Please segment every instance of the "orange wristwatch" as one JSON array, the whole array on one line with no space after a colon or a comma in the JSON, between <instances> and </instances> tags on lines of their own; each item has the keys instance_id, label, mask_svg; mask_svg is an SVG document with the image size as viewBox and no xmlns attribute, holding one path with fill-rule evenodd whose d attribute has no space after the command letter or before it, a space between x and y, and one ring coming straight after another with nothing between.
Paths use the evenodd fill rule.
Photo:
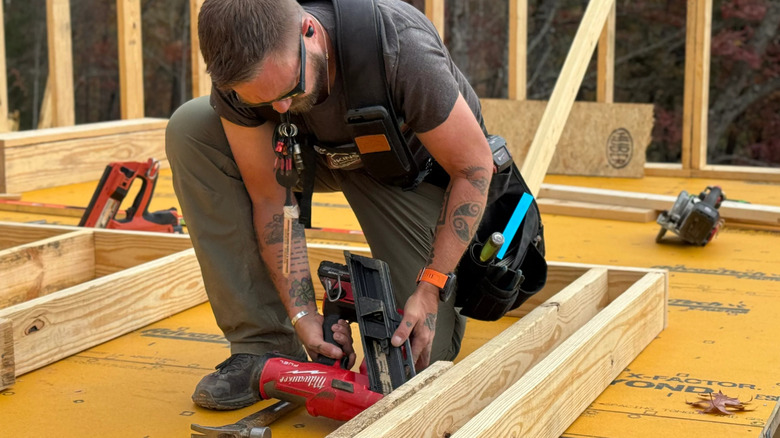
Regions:
<instances>
[{"instance_id":1,"label":"orange wristwatch","mask_svg":"<svg viewBox=\"0 0 780 438\"><path fill-rule=\"evenodd\" d=\"M439 288L439 297L441 301L447 301L454 292L456 284L456 277L454 273L444 274L429 268L423 268L418 275L417 282L425 281Z\"/></svg>"}]
</instances>

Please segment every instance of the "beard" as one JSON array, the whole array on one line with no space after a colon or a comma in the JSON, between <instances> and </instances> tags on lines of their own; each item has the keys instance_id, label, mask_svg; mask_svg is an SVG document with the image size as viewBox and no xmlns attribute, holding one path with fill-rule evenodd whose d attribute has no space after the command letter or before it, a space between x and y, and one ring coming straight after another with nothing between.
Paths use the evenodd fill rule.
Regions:
<instances>
[{"instance_id":1,"label":"beard","mask_svg":"<svg viewBox=\"0 0 780 438\"><path fill-rule=\"evenodd\" d=\"M309 54L313 61L313 66L316 72L314 80L310 90L302 95L293 98L288 111L294 114L300 114L305 113L311 110L313 106L327 98L327 85L329 80L327 59L322 54L316 53Z\"/></svg>"}]
</instances>

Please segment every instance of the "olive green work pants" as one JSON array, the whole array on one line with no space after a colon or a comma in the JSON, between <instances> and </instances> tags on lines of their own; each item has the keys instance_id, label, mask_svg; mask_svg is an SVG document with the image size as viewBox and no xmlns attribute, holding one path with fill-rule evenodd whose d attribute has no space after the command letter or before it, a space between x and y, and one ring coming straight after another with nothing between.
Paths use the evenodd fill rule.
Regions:
<instances>
[{"instance_id":1,"label":"olive green work pants","mask_svg":"<svg viewBox=\"0 0 780 438\"><path fill-rule=\"evenodd\" d=\"M171 116L166 132L166 151L173 175L173 183L201 270L207 293L218 325L230 343L232 353L263 354L270 351L301 357L305 355L260 255L252 218L252 206L219 119L206 96L186 102ZM406 191L380 183L361 169L350 171L331 170L322 165L317 168L315 191L342 191L356 215L372 251L372 256L388 263L397 302L402 306L415 289L417 274L426 262L440 210L444 190L424 182L416 190ZM458 355L465 327L465 317L459 315L452 301L440 304L431 360L452 360Z\"/></svg>"}]
</instances>

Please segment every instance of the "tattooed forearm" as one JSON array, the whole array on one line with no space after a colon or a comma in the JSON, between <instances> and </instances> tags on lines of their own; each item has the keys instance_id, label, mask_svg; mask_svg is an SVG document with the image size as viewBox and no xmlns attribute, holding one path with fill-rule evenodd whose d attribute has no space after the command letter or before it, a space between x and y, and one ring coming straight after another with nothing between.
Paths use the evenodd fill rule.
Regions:
<instances>
[{"instance_id":1,"label":"tattooed forearm","mask_svg":"<svg viewBox=\"0 0 780 438\"><path fill-rule=\"evenodd\" d=\"M265 228L263 234L263 242L267 245L279 244L283 242L283 223L284 219L282 214L277 214L273 216L272 221L265 225Z\"/></svg>"},{"instance_id":2,"label":"tattooed forearm","mask_svg":"<svg viewBox=\"0 0 780 438\"><path fill-rule=\"evenodd\" d=\"M435 331L436 327L437 314L432 313L428 313L425 319L424 323L425 327L432 331Z\"/></svg>"},{"instance_id":3,"label":"tattooed forearm","mask_svg":"<svg viewBox=\"0 0 780 438\"><path fill-rule=\"evenodd\" d=\"M486 195L490 182L490 178L491 172L482 167L474 166L470 166L465 169L461 170L461 172L473 187L477 188L482 195Z\"/></svg>"},{"instance_id":4,"label":"tattooed forearm","mask_svg":"<svg viewBox=\"0 0 780 438\"><path fill-rule=\"evenodd\" d=\"M310 277L305 277L300 280L296 280L292 281L289 294L294 306L299 307L306 306L315 301L315 295L312 281Z\"/></svg>"},{"instance_id":5,"label":"tattooed forearm","mask_svg":"<svg viewBox=\"0 0 780 438\"><path fill-rule=\"evenodd\" d=\"M452 214L452 228L456 236L464 243L468 243L471 239L473 232L479 224L482 214L482 207L476 203L465 203L456 207Z\"/></svg>"},{"instance_id":6,"label":"tattooed forearm","mask_svg":"<svg viewBox=\"0 0 780 438\"><path fill-rule=\"evenodd\" d=\"M436 249L432 247L430 251L427 259L426 266L431 264L435 258L435 254L434 249Z\"/></svg>"},{"instance_id":7,"label":"tattooed forearm","mask_svg":"<svg viewBox=\"0 0 780 438\"><path fill-rule=\"evenodd\" d=\"M437 222L437 226L443 226L446 222L446 214L449 203L451 191L451 184L445 192L443 196L442 209L439 218Z\"/></svg>"}]
</instances>

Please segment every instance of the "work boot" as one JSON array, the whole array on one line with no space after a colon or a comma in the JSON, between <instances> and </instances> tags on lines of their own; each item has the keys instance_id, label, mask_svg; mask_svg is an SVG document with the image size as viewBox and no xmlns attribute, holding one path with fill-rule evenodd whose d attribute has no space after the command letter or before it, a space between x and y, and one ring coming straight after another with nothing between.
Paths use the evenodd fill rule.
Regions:
<instances>
[{"instance_id":1,"label":"work boot","mask_svg":"<svg viewBox=\"0 0 780 438\"><path fill-rule=\"evenodd\" d=\"M259 380L262 369L263 356L250 354L233 354L226 360L216 366L216 371L204 377L195 388L192 399L195 404L204 408L216 410L234 410L249 406L261 400L259 392Z\"/></svg>"}]
</instances>

